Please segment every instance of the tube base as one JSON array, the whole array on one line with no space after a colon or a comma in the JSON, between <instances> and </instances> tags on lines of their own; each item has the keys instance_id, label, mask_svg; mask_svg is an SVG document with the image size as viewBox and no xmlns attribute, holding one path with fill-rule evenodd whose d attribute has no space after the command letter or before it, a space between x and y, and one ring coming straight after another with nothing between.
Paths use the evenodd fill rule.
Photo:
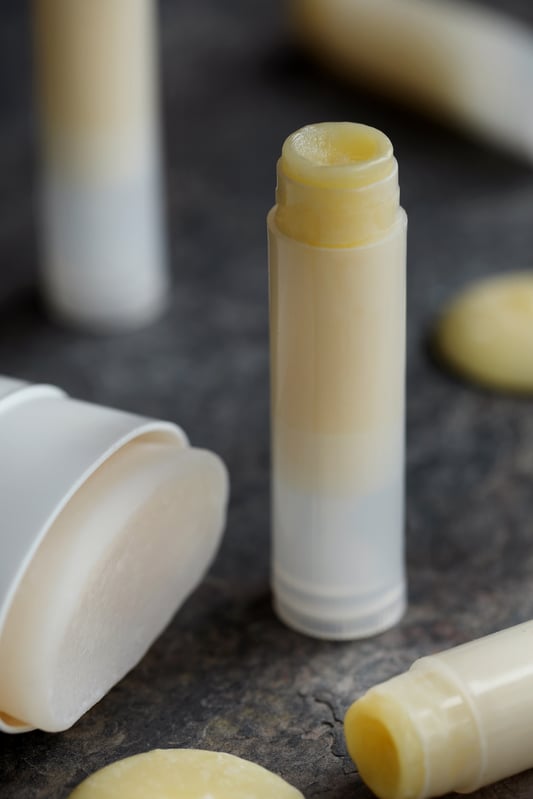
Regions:
<instances>
[{"instance_id":1,"label":"tube base","mask_svg":"<svg viewBox=\"0 0 533 799\"><path fill-rule=\"evenodd\" d=\"M332 605L331 616L318 616L317 607L313 607L313 602L316 598L312 597L307 611L293 604L280 596L279 588L274 588L274 609L280 620L296 631L315 638L336 641L361 639L379 634L394 626L402 618L407 606L405 587L401 585L374 604L369 601L367 606L362 608L360 596L338 600ZM339 603L343 605L344 617L338 610ZM354 607L352 612L346 612L350 605ZM323 601L319 603L323 607Z\"/></svg>"},{"instance_id":2,"label":"tube base","mask_svg":"<svg viewBox=\"0 0 533 799\"><path fill-rule=\"evenodd\" d=\"M272 580L275 611L284 622L299 632L322 639L343 640L362 638L381 633L398 622L406 609L406 584L403 566L402 528L403 524L403 482L394 468L378 486L350 496L333 496L327 492L312 492L287 485L286 481L273 479L274 545Z\"/></svg>"}]
</instances>

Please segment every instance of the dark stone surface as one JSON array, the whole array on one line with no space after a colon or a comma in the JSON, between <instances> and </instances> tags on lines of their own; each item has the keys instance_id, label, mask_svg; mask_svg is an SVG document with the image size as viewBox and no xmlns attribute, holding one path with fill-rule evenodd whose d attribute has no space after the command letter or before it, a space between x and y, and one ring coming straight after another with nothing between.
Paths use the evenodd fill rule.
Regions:
<instances>
[{"instance_id":1,"label":"dark stone surface","mask_svg":"<svg viewBox=\"0 0 533 799\"><path fill-rule=\"evenodd\" d=\"M496 396L468 387L438 370L427 356L424 339L434 312L468 277L531 266L533 247L533 172L522 163L353 88L339 85L292 49L283 27L283 6L245 0L166 0L161 10L169 217L175 279L171 313L151 329L116 338L91 337L54 326L42 314L35 295L34 167L27 12L25 3L5 1L0 10L1 95L0 148L0 372L59 384L80 397L180 422L195 443L215 449L227 461L232 477L232 497L227 534L211 574L141 664L71 730L59 735L36 733L0 738L0 796L4 799L63 799L83 777L112 760L155 747L184 746L225 750L252 759L276 771L303 790L307 797L370 797L345 753L341 721L348 704L369 686L404 669L419 656L533 617L533 418L531 401ZM320 643L284 629L271 612L268 583L268 403L267 288L264 218L273 198L275 162L284 136L306 122L338 118L358 119L385 129L394 141L400 163L403 203L410 215L408 370L407 539L410 587L410 608L401 625L376 639L348 644ZM476 793L480 799L533 797L533 772ZM490 2L533 22L530 2Z\"/></svg>"}]
</instances>

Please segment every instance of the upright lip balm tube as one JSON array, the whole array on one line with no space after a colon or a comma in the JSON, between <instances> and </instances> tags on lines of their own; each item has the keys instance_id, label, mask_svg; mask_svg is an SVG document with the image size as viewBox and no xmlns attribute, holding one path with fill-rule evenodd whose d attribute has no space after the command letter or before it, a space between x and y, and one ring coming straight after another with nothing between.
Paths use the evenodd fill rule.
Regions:
<instances>
[{"instance_id":1,"label":"upright lip balm tube","mask_svg":"<svg viewBox=\"0 0 533 799\"><path fill-rule=\"evenodd\" d=\"M345 718L345 732L348 749L362 777L379 799L424 799L454 792L466 793L533 767L533 620L486 637L416 661L409 671L373 688L351 706Z\"/></svg>"},{"instance_id":2,"label":"upright lip balm tube","mask_svg":"<svg viewBox=\"0 0 533 799\"><path fill-rule=\"evenodd\" d=\"M280 617L293 628L318 638L349 639L373 635L395 624L405 609L403 525L406 216L399 204L398 171L390 140L378 130L362 125L345 122L309 125L291 135L285 142L278 165L277 203L269 215L273 534L272 580L275 606Z\"/></svg>"},{"instance_id":3,"label":"upright lip balm tube","mask_svg":"<svg viewBox=\"0 0 533 799\"><path fill-rule=\"evenodd\" d=\"M36 80L40 113L42 153L42 198L41 265L43 292L49 308L58 317L79 326L106 331L132 329L156 318L164 307L169 286L162 208L156 53L156 1L147 0L34 0Z\"/></svg>"},{"instance_id":4,"label":"upright lip balm tube","mask_svg":"<svg viewBox=\"0 0 533 799\"><path fill-rule=\"evenodd\" d=\"M184 433L177 426L74 400L53 386L35 386L0 377L0 507L2 511L0 541L0 730L13 733L35 728L56 732L70 727L139 661L179 606L200 582L215 554L223 530L229 483L224 465L215 454L190 447Z\"/></svg>"}]
</instances>

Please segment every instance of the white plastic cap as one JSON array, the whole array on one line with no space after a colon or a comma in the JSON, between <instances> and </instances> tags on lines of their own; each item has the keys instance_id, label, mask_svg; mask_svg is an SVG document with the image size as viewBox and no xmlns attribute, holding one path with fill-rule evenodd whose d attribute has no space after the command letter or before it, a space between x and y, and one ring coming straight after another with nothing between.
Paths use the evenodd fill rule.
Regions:
<instances>
[{"instance_id":1,"label":"white plastic cap","mask_svg":"<svg viewBox=\"0 0 533 799\"><path fill-rule=\"evenodd\" d=\"M84 657L76 642L63 644L72 623L82 641L84 624L118 625L124 640L100 671L99 684L76 689L85 696L61 700L61 712L50 706L33 710L30 702L26 716L17 715L22 701L14 695L32 694L28 685L9 691L16 708L0 706L0 731L18 732L35 727L53 730L67 728L136 663L204 573L217 548L223 527L227 494L227 474L221 461L211 453L191 449L182 430L175 425L73 400L52 386L33 386L0 377L0 506L2 510L0 576L0 667L3 683L10 679L36 682L32 670L39 669L27 654L32 641L24 643L26 630L9 627L13 612L32 621L37 631L50 620L37 614L46 612L47 603L60 615L63 606L67 606L57 634L57 646L65 649L73 660ZM47 548L56 547L51 564L62 558L76 579L67 586L50 585L50 597L40 597L38 613L34 596L29 603L21 600L25 577L47 553ZM129 564L130 572L123 591L118 584L91 606L97 572L113 563ZM132 630L129 642L127 625L121 628L120 607L127 608L133 591L146 591L138 627ZM42 656L42 681L57 679L57 653L47 651ZM68 542L80 537L79 552L61 550L61 535ZM6 652L6 639L21 647L22 659ZM46 593L46 577L36 571L32 582ZM170 541L176 562L169 568L167 551ZM55 636L49 632L48 641L42 641L43 653ZM82 622L76 616L78 607L85 607ZM137 551L128 545L137 539ZM93 558L93 573L88 566ZM46 660L51 670L46 675ZM160 546L161 552L149 549Z\"/></svg>"}]
</instances>

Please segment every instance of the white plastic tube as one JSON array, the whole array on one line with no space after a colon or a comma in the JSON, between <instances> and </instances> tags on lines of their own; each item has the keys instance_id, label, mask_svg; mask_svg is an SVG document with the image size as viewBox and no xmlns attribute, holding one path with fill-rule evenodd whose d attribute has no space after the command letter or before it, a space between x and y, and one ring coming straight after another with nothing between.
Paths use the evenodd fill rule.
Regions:
<instances>
[{"instance_id":1,"label":"white plastic tube","mask_svg":"<svg viewBox=\"0 0 533 799\"><path fill-rule=\"evenodd\" d=\"M455 0L292 0L293 22L297 35L334 68L365 86L375 86L397 99L415 104L420 110L434 113L460 125L485 139L533 161L533 32L519 22L475 3Z\"/></svg>"},{"instance_id":2,"label":"white plastic tube","mask_svg":"<svg viewBox=\"0 0 533 799\"><path fill-rule=\"evenodd\" d=\"M17 733L34 727L53 732L68 728L138 662L181 604L201 580L216 551L223 530L228 489L227 473L221 461L213 453L191 448L183 432L177 426L70 399L52 386L32 386L0 377L0 551L0 730Z\"/></svg>"},{"instance_id":3,"label":"white plastic tube","mask_svg":"<svg viewBox=\"0 0 533 799\"><path fill-rule=\"evenodd\" d=\"M399 205L397 166L389 139L377 130L352 123L324 123L306 127L286 139L278 166L277 204L269 216L271 331L273 545L272 575L275 606L282 619L298 630L319 637L337 639L362 637L380 632L396 622L405 609L405 582L403 553L403 519L406 217Z\"/></svg>"},{"instance_id":4,"label":"white plastic tube","mask_svg":"<svg viewBox=\"0 0 533 799\"><path fill-rule=\"evenodd\" d=\"M362 777L380 799L424 799L455 791L466 793L533 767L533 621L525 623L415 662L409 671L371 689L349 709L344 723L348 749Z\"/></svg>"},{"instance_id":5,"label":"white plastic tube","mask_svg":"<svg viewBox=\"0 0 533 799\"><path fill-rule=\"evenodd\" d=\"M159 315L166 303L168 284L161 190L161 171L159 138L155 0L34 0L36 75L40 113L42 149L42 275L44 296L52 312L62 319L98 331L130 329L143 324Z\"/></svg>"}]
</instances>

